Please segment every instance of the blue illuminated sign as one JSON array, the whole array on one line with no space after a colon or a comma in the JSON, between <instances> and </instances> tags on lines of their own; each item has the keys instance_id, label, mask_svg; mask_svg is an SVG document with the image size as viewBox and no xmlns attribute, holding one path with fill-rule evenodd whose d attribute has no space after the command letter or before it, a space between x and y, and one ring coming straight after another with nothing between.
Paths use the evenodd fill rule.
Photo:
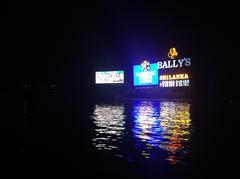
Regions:
<instances>
[{"instance_id":1,"label":"blue illuminated sign","mask_svg":"<svg viewBox=\"0 0 240 179\"><path fill-rule=\"evenodd\" d=\"M133 70L134 86L151 85L158 85L158 64L156 63L152 64L149 65L151 66L147 69L142 69L144 68L140 65L135 65L133 66Z\"/></svg>"}]
</instances>

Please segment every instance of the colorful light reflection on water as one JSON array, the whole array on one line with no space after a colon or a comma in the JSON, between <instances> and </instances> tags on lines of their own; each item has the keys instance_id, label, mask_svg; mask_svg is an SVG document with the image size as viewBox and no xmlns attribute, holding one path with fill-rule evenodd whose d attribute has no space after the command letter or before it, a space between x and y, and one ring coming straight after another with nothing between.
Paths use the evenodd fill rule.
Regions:
<instances>
[{"instance_id":1,"label":"colorful light reflection on water","mask_svg":"<svg viewBox=\"0 0 240 179\"><path fill-rule=\"evenodd\" d=\"M136 139L136 147L140 148L143 158L154 158L159 155L157 154L164 155L168 161L172 164L183 163L184 159L187 155L188 151L190 135L190 126L191 122L190 115L190 104L183 102L178 102L164 101L160 102L152 101L136 101L133 106L134 127L132 130L133 134ZM155 149L159 149L164 152L157 153ZM168 154L165 156L164 151Z\"/></svg>"},{"instance_id":2,"label":"colorful light reflection on water","mask_svg":"<svg viewBox=\"0 0 240 179\"><path fill-rule=\"evenodd\" d=\"M137 159L159 158L167 160L171 165L181 164L185 164L185 161L188 157L190 142L191 129L190 106L189 102L159 101L137 101L139 100L131 102L132 106L116 105L96 105L93 113L94 131L94 136L92 140L93 145L95 146L97 150L110 150L115 152L114 155L121 156L128 158ZM131 112L127 114L126 109L130 110Z\"/></svg>"}]
</instances>

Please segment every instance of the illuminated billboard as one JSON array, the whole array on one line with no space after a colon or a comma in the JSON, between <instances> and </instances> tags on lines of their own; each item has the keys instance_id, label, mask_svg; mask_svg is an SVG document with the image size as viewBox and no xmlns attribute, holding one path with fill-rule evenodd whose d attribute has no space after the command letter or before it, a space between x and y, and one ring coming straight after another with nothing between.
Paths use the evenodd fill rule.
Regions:
<instances>
[{"instance_id":1,"label":"illuminated billboard","mask_svg":"<svg viewBox=\"0 0 240 179\"><path fill-rule=\"evenodd\" d=\"M124 71L99 71L95 73L95 83L98 84L111 84L120 83L124 83Z\"/></svg>"},{"instance_id":2,"label":"illuminated billboard","mask_svg":"<svg viewBox=\"0 0 240 179\"><path fill-rule=\"evenodd\" d=\"M182 74L162 75L159 76L159 86L162 87L185 87L189 86L189 76L186 72L185 74Z\"/></svg>"},{"instance_id":3,"label":"illuminated billboard","mask_svg":"<svg viewBox=\"0 0 240 179\"><path fill-rule=\"evenodd\" d=\"M147 61L145 61L140 65L134 65L133 68L133 72L134 86L154 85L158 85L158 65L157 63L153 64L151 64Z\"/></svg>"},{"instance_id":4,"label":"illuminated billboard","mask_svg":"<svg viewBox=\"0 0 240 179\"><path fill-rule=\"evenodd\" d=\"M191 59L186 57L182 58L177 58L178 54L177 50L174 47L169 50L168 55L167 53L168 58L162 60L155 63L149 64L151 63L146 60L145 60L140 64L142 65L134 65L133 68L133 76L134 86L155 85L159 85L157 86L161 88L170 87L186 87L190 86L190 75L189 68L191 65Z\"/></svg>"}]
</instances>

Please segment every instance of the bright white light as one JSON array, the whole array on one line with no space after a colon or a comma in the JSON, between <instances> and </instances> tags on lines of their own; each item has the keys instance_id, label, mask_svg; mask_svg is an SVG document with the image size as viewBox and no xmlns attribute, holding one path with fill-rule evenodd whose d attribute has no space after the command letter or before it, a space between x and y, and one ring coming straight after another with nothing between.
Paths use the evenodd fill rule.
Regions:
<instances>
[{"instance_id":1,"label":"bright white light","mask_svg":"<svg viewBox=\"0 0 240 179\"><path fill-rule=\"evenodd\" d=\"M98 84L103 84L120 83L124 83L124 71L101 71L100 73L100 71L95 73L95 83Z\"/></svg>"}]
</instances>

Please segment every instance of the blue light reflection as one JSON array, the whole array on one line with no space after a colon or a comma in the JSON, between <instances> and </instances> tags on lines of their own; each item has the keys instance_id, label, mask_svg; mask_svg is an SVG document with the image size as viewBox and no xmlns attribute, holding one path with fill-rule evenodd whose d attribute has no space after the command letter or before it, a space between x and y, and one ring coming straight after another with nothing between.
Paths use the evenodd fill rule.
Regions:
<instances>
[{"instance_id":1,"label":"blue light reflection","mask_svg":"<svg viewBox=\"0 0 240 179\"><path fill-rule=\"evenodd\" d=\"M137 100L123 105L105 105L103 104L95 105L92 117L94 125L92 143L97 150L105 151L109 152L115 156L121 157L131 161L145 160L149 158L167 162L173 165L181 164L186 165L189 158L191 130L190 103L186 102L166 101L151 101Z\"/></svg>"},{"instance_id":2,"label":"blue light reflection","mask_svg":"<svg viewBox=\"0 0 240 179\"><path fill-rule=\"evenodd\" d=\"M135 147L141 154L143 158L149 158L164 157L172 164L183 163L184 159L188 152L189 143L190 135L190 126L191 122L190 115L190 104L185 102L180 102L164 101L160 102L156 101L135 101L133 104L133 110L134 126L132 130L134 136L136 140Z\"/></svg>"}]
</instances>

